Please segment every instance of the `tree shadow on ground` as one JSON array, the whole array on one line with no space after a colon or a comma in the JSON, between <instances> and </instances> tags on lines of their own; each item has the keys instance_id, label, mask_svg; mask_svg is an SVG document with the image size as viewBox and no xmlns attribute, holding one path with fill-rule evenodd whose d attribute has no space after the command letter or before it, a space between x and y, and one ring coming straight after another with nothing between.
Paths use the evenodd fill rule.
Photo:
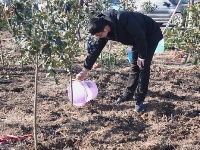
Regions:
<instances>
[{"instance_id":1,"label":"tree shadow on ground","mask_svg":"<svg viewBox=\"0 0 200 150\"><path fill-rule=\"evenodd\" d=\"M147 109L146 111L147 113L151 111L152 112L154 112L156 116L154 117L162 117L164 116L170 118L168 117L172 117L178 115L182 115L186 117L194 118L199 116L200 111L199 109L194 107L195 106L187 106L191 108L186 109L178 108L176 108L175 104L174 104L170 101L165 101L153 100L149 100L151 101L147 101L149 102L145 104Z\"/></svg>"},{"instance_id":2,"label":"tree shadow on ground","mask_svg":"<svg viewBox=\"0 0 200 150\"><path fill-rule=\"evenodd\" d=\"M185 100L186 96L179 96L170 91L163 92L157 91L153 91L149 90L147 96L149 96L153 98L155 97L166 98L173 100L180 101L186 100L186 98Z\"/></svg>"}]
</instances>

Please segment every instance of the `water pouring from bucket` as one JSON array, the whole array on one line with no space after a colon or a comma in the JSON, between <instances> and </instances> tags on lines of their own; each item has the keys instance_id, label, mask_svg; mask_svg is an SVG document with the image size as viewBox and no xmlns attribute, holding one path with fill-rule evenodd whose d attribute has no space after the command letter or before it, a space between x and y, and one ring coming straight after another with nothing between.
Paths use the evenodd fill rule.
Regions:
<instances>
[{"instance_id":1,"label":"water pouring from bucket","mask_svg":"<svg viewBox=\"0 0 200 150\"><path fill-rule=\"evenodd\" d=\"M83 106L88 102L93 99L97 97L98 93L98 89L96 83L92 81L79 81L77 80L72 82L73 100L73 105L78 106ZM68 87L68 99L69 97L70 101L72 101L71 88L70 84Z\"/></svg>"}]
</instances>

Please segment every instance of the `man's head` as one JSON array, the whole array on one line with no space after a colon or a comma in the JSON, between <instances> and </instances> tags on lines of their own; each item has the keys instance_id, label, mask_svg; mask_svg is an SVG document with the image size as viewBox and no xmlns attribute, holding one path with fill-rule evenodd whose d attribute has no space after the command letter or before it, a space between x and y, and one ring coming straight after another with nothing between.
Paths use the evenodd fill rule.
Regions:
<instances>
[{"instance_id":1,"label":"man's head","mask_svg":"<svg viewBox=\"0 0 200 150\"><path fill-rule=\"evenodd\" d=\"M110 27L105 20L105 19L97 17L93 17L95 18L91 18L90 21L90 25L89 32L93 35L97 36L99 38L103 38L107 36L108 34L109 31L110 33Z\"/></svg>"}]
</instances>

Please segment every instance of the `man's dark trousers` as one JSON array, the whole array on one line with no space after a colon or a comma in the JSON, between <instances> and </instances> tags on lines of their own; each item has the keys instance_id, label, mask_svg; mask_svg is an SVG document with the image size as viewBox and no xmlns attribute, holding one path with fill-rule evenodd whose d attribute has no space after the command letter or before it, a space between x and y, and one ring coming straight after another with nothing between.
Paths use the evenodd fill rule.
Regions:
<instances>
[{"instance_id":1,"label":"man's dark trousers","mask_svg":"<svg viewBox=\"0 0 200 150\"><path fill-rule=\"evenodd\" d=\"M133 61L130 68L128 82L127 86L123 94L123 96L127 98L127 99L131 99L135 93L135 100L138 101L144 101L145 98L148 90L148 87L150 75L150 67L153 56L157 46L159 42L163 37L162 33L159 28L157 31L157 32L148 37L147 38L147 54L144 62L144 66L143 68L139 68L137 64L138 54L138 52L134 50L132 51Z\"/></svg>"}]
</instances>

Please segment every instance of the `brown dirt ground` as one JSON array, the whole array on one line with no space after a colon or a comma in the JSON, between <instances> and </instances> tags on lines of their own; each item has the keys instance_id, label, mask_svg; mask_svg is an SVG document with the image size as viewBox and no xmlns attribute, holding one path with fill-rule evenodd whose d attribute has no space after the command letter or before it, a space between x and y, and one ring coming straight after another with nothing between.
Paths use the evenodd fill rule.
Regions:
<instances>
[{"instance_id":1,"label":"brown dirt ground","mask_svg":"<svg viewBox=\"0 0 200 150\"><path fill-rule=\"evenodd\" d=\"M38 150L98 150L173 150L200 150L200 109L200 72L199 68L191 64L171 63L163 61L167 58L173 58L173 51L166 51L163 53L155 54L151 69L151 78L149 86L149 91L145 101L147 111L143 113L136 113L134 110L134 101L125 102L118 105L112 105L112 102L117 99L125 87L128 76L128 62L126 58L123 59L123 63L117 65L110 70L104 69L102 74L100 68L91 71L85 80L92 80L97 83L99 91L97 98L89 102L84 107L77 107L72 105L67 96L67 88L69 81L68 72L63 70L57 70L57 74L60 84L56 85L53 79L45 77L46 71L41 68L39 72L37 121L38 125ZM33 134L33 110L34 88L34 66L24 66L23 70L19 65L3 66L1 60L0 67L0 138L9 134L17 136L22 136L28 134ZM0 144L0 150L23 150L34 149L34 139L28 136L24 141L12 142L8 144ZM74 63L74 67L73 76L81 70L81 66L83 59ZM3 47L1 50L8 49L12 42L4 40Z\"/></svg>"}]
</instances>

